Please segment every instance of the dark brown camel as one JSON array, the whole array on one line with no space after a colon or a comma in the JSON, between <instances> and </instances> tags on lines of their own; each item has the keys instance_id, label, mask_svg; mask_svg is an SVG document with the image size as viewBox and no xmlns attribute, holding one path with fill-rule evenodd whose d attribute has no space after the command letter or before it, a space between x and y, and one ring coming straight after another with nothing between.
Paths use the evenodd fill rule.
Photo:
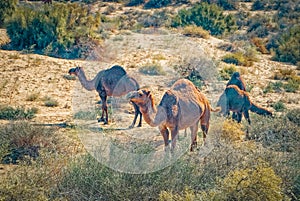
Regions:
<instances>
[{"instance_id":1,"label":"dark brown camel","mask_svg":"<svg viewBox=\"0 0 300 201\"><path fill-rule=\"evenodd\" d=\"M129 76L126 72L121 66L116 65L108 69L98 72L95 78L91 80L87 80L85 73L82 67L73 68L69 70L69 74L78 76L80 82L84 88L90 91L95 90L98 92L102 102L102 117L97 121L102 121L106 124L108 124L107 98L107 96L112 96L119 97L124 95L131 91L135 91L139 89L139 85L135 79ZM138 115L140 115L140 120L138 126L140 128L142 124L142 115L139 108L136 104L132 102L134 107L135 113L134 119L132 123L129 128L133 128L136 122ZM105 118L103 117L105 113Z\"/></svg>"},{"instance_id":2,"label":"dark brown camel","mask_svg":"<svg viewBox=\"0 0 300 201\"><path fill-rule=\"evenodd\" d=\"M180 79L174 83L170 90L166 91L158 106L156 108L151 92L147 90L141 90L130 92L127 96L130 100L138 105L142 114L143 114L145 120L150 126L154 127L158 126L164 140L165 146L166 148L169 144L169 129L171 132L172 143L171 150L174 150L176 143L176 137L179 131L189 127L191 131L191 140L192 138L191 151L197 144L197 135L199 123L200 122L203 133L203 138L204 142L209 129L210 111L216 111L212 109L207 99L193 84L193 83L186 79Z\"/></svg>"},{"instance_id":3,"label":"dark brown camel","mask_svg":"<svg viewBox=\"0 0 300 201\"><path fill-rule=\"evenodd\" d=\"M251 124L251 122L249 114L249 110L256 113L260 115L272 116L272 113L266 109L262 108L263 107L258 106L252 102L251 101L248 93L242 90L240 90L238 86L234 85L230 85L226 87L225 91L226 101L226 105L222 107L226 108L226 109L222 111L224 115L228 115L229 111L236 112L237 114L233 119L240 123L242 119L242 114L246 118L249 124Z\"/></svg>"}]
</instances>

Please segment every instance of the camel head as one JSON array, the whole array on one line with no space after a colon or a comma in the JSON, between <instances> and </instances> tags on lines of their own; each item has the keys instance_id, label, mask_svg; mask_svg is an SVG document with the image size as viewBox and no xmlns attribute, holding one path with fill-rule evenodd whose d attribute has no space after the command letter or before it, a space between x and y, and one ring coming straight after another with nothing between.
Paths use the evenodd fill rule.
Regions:
<instances>
[{"instance_id":1,"label":"camel head","mask_svg":"<svg viewBox=\"0 0 300 201\"><path fill-rule=\"evenodd\" d=\"M82 69L82 67L74 67L76 68L71 68L68 73L71 75L79 76L78 75L79 73Z\"/></svg>"},{"instance_id":2,"label":"camel head","mask_svg":"<svg viewBox=\"0 0 300 201\"><path fill-rule=\"evenodd\" d=\"M234 79L241 80L240 73L239 72L235 72L232 74L232 78L230 79Z\"/></svg>"},{"instance_id":3,"label":"camel head","mask_svg":"<svg viewBox=\"0 0 300 201\"><path fill-rule=\"evenodd\" d=\"M128 99L133 102L139 106L144 105L148 102L153 99L150 91L148 90L140 90L136 91L133 91L128 93L126 97Z\"/></svg>"}]
</instances>

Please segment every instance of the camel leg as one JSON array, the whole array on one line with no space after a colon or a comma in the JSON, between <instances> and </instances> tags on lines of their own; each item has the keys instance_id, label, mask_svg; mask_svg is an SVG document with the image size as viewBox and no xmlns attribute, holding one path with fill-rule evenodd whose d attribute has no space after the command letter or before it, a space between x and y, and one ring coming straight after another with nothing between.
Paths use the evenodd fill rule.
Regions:
<instances>
[{"instance_id":1,"label":"camel leg","mask_svg":"<svg viewBox=\"0 0 300 201\"><path fill-rule=\"evenodd\" d=\"M191 153L194 149L194 147L197 147L197 136L198 128L199 120L196 124L196 125L190 127L191 135L191 141L192 141L190 149Z\"/></svg>"},{"instance_id":2,"label":"camel leg","mask_svg":"<svg viewBox=\"0 0 300 201\"><path fill-rule=\"evenodd\" d=\"M138 115L140 115L140 120L138 126L139 127L143 126L142 125L142 116L138 106L134 103L132 101L133 107L134 105L135 114L134 119L132 123L129 127L129 128L133 128L136 122Z\"/></svg>"},{"instance_id":3,"label":"camel leg","mask_svg":"<svg viewBox=\"0 0 300 201\"><path fill-rule=\"evenodd\" d=\"M159 127L160 133L162 134L164 141L165 145L165 149L169 144L169 132L167 128L168 127L166 127L162 125L160 126Z\"/></svg>"},{"instance_id":4,"label":"camel leg","mask_svg":"<svg viewBox=\"0 0 300 201\"><path fill-rule=\"evenodd\" d=\"M234 120L237 120L238 123L241 123L242 117L242 113L240 112L237 113L237 118Z\"/></svg>"},{"instance_id":5,"label":"camel leg","mask_svg":"<svg viewBox=\"0 0 300 201\"><path fill-rule=\"evenodd\" d=\"M102 114L100 120L101 121L105 122L104 123L104 124L108 124L108 118L107 103L107 96L105 91L104 90L100 92L99 95L101 99L102 103ZM104 115L105 113L105 117L104 119Z\"/></svg>"},{"instance_id":6,"label":"camel leg","mask_svg":"<svg viewBox=\"0 0 300 201\"><path fill-rule=\"evenodd\" d=\"M249 124L250 126L251 124L251 120L250 119L249 112L250 111L246 110L244 111L244 115L247 120Z\"/></svg>"},{"instance_id":7,"label":"camel leg","mask_svg":"<svg viewBox=\"0 0 300 201\"><path fill-rule=\"evenodd\" d=\"M176 127L174 128L172 128L171 131L171 136L172 143L171 146L172 144L171 148L172 153L173 152L176 146L176 144L178 133L178 128Z\"/></svg>"}]
</instances>

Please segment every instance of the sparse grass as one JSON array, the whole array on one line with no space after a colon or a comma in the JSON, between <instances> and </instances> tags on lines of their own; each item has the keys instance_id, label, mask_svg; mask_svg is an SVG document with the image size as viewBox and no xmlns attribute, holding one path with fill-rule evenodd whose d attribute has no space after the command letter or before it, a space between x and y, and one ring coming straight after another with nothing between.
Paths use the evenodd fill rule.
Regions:
<instances>
[{"instance_id":1,"label":"sparse grass","mask_svg":"<svg viewBox=\"0 0 300 201\"><path fill-rule=\"evenodd\" d=\"M280 81L276 82L272 83L274 82L269 82L267 86L263 89L263 91L266 95L266 93L281 92L283 89L282 90L283 85L284 84Z\"/></svg>"},{"instance_id":2,"label":"sparse grass","mask_svg":"<svg viewBox=\"0 0 300 201\"><path fill-rule=\"evenodd\" d=\"M300 77L298 76L294 76L290 78L286 84L284 84L283 88L284 88L286 92L292 92L294 93L298 91L300 84Z\"/></svg>"},{"instance_id":3,"label":"sparse grass","mask_svg":"<svg viewBox=\"0 0 300 201\"><path fill-rule=\"evenodd\" d=\"M11 120L16 120L29 119L33 119L38 111L38 109L36 108L32 108L26 109L22 107L16 107L16 108L9 106L0 106L0 119Z\"/></svg>"},{"instance_id":4,"label":"sparse grass","mask_svg":"<svg viewBox=\"0 0 300 201\"><path fill-rule=\"evenodd\" d=\"M40 94L38 91L37 93L33 93L27 96L26 101L35 101L39 98Z\"/></svg>"},{"instance_id":5,"label":"sparse grass","mask_svg":"<svg viewBox=\"0 0 300 201\"><path fill-rule=\"evenodd\" d=\"M46 107L57 107L59 105L58 101L48 96L46 96L43 98L44 104Z\"/></svg>"},{"instance_id":6,"label":"sparse grass","mask_svg":"<svg viewBox=\"0 0 300 201\"><path fill-rule=\"evenodd\" d=\"M15 164L24 159L26 159L25 156L35 159L39 156L39 149L43 147L43 148L47 148L52 149L54 145L53 144L55 139L53 137L54 129L40 126L34 126L29 123L25 121L20 122L12 123L5 125L1 125L0 134L1 143L0 146L0 159L2 163L11 163Z\"/></svg>"},{"instance_id":7,"label":"sparse grass","mask_svg":"<svg viewBox=\"0 0 300 201\"><path fill-rule=\"evenodd\" d=\"M90 120L94 120L96 119L98 114L97 113L96 111L80 111L76 113L75 112L74 117L75 119Z\"/></svg>"},{"instance_id":8,"label":"sparse grass","mask_svg":"<svg viewBox=\"0 0 300 201\"><path fill-rule=\"evenodd\" d=\"M289 110L286 115L286 116L288 119L289 120L294 123L299 127L300 127L300 110L299 108L295 108L297 109Z\"/></svg>"},{"instance_id":9,"label":"sparse grass","mask_svg":"<svg viewBox=\"0 0 300 201\"><path fill-rule=\"evenodd\" d=\"M185 27L184 28L182 32L182 34L188 36L193 37L197 37L207 39L209 39L210 35L209 32L205 30L201 27L199 27L194 25L190 25Z\"/></svg>"},{"instance_id":10,"label":"sparse grass","mask_svg":"<svg viewBox=\"0 0 300 201\"><path fill-rule=\"evenodd\" d=\"M147 75L164 75L166 74L163 69L161 65L157 63L151 63L147 64L139 68L139 72Z\"/></svg>"}]
</instances>

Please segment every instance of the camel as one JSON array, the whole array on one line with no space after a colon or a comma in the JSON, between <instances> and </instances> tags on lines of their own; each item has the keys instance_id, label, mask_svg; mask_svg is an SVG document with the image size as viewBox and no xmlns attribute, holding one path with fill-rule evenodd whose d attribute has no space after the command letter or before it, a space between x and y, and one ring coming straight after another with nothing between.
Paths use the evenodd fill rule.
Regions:
<instances>
[{"instance_id":1,"label":"camel","mask_svg":"<svg viewBox=\"0 0 300 201\"><path fill-rule=\"evenodd\" d=\"M230 85L228 86L227 86L224 93L226 97L225 96L226 101L226 105L222 104L222 113L225 115L229 115L229 111L237 112L236 113L236 115L233 115L233 119L240 123L242 119L242 114L246 118L250 126L251 122L249 114L249 110L256 113L260 115L272 116L272 113L266 109L263 108L255 104L251 101L248 93L240 89L239 88L238 86L234 85Z\"/></svg>"},{"instance_id":2,"label":"camel","mask_svg":"<svg viewBox=\"0 0 300 201\"><path fill-rule=\"evenodd\" d=\"M196 88L192 82L186 79L177 80L170 89L165 92L158 106L156 108L153 96L149 90L141 90L130 92L126 97L138 105L146 123L153 127L158 126L164 140L165 150L169 144L169 129L171 132L171 151L173 151L176 145L176 137L179 131L190 127L191 133L192 145L191 143L190 152L197 144L197 134L199 123L200 122L203 133L203 137L204 143L209 129L210 112L217 110L212 109L206 97Z\"/></svg>"},{"instance_id":3,"label":"camel","mask_svg":"<svg viewBox=\"0 0 300 201\"><path fill-rule=\"evenodd\" d=\"M119 97L124 95L131 91L139 90L139 85L135 79L129 76L126 72L121 66L115 65L108 69L100 71L95 77L95 78L91 80L87 80L83 67L76 67L69 70L69 74L77 76L81 84L85 89L89 91L96 90L101 98L102 104L102 115L98 122L102 121L106 124L108 124L107 98L107 96L112 96ZM129 128L133 128L136 122L138 115L140 115L140 119L138 127L142 127L142 115L139 108L136 104L132 102L135 112L134 120L133 121ZM103 117L105 113L105 118Z\"/></svg>"}]
</instances>

